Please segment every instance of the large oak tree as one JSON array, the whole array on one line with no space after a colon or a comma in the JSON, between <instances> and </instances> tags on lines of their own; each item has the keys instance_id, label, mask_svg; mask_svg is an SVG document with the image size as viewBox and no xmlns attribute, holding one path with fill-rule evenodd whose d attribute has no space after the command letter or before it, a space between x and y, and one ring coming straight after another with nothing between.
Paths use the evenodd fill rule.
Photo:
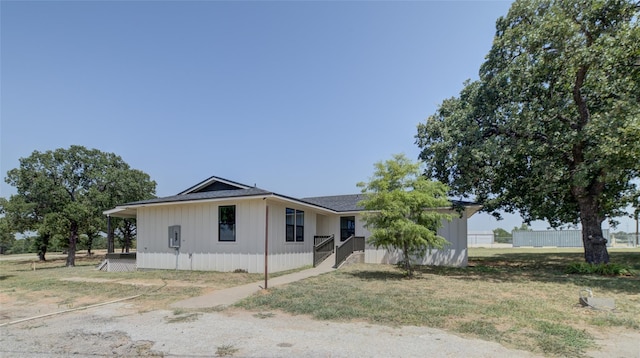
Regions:
<instances>
[{"instance_id":1,"label":"large oak tree","mask_svg":"<svg viewBox=\"0 0 640 358\"><path fill-rule=\"evenodd\" d=\"M428 164L427 174L449 184L454 195L471 196L483 203L487 212L519 212L526 221L547 220L553 227L581 223L586 262L606 263L609 259L601 228L604 221L622 214L627 205L637 200L638 192L632 180L640 175L640 30L639 26L640 2L619 0L567 1L539 0L517 1L513 3L507 15L498 19L493 45L480 69L479 80L467 83L458 97L445 100L434 115L418 126L417 143L422 150L420 157Z\"/></svg>"},{"instance_id":2,"label":"large oak tree","mask_svg":"<svg viewBox=\"0 0 640 358\"><path fill-rule=\"evenodd\" d=\"M7 172L6 182L17 188L17 193L8 200L5 210L10 211L10 215L21 231L36 231L41 236L63 235L68 238L68 247L67 266L75 266L76 245L80 234L90 232L104 231L100 224L105 222L101 212L122 201L129 201L146 199L153 196L155 189L155 184L146 173L130 168L118 155L74 145L67 149L59 149L43 152L35 151L28 157L20 159L20 166Z\"/></svg>"}]
</instances>

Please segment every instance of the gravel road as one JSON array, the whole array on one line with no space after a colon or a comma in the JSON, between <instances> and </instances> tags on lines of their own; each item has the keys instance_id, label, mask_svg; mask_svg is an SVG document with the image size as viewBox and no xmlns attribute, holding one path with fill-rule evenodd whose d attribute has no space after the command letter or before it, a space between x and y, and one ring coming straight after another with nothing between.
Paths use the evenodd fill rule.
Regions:
<instances>
[{"instance_id":1,"label":"gravel road","mask_svg":"<svg viewBox=\"0 0 640 358\"><path fill-rule=\"evenodd\" d=\"M0 327L0 357L59 357L64 356L85 357L108 356L210 357L217 356L250 357L504 357L535 357L531 353L508 349L496 343L458 337L436 329L417 327L395 328L364 323L339 323L313 320L307 317L268 312L259 314L240 310L229 309L219 312L204 313L186 312L176 315L171 311L158 310L139 314L124 302L85 310L72 312Z\"/></svg>"}]
</instances>

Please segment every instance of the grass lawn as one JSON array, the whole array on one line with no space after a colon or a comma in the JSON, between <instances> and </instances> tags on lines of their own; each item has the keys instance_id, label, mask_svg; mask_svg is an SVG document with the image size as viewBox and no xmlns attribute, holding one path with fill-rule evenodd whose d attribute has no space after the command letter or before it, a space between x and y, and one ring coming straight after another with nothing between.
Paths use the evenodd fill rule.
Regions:
<instances>
[{"instance_id":1,"label":"grass lawn","mask_svg":"<svg viewBox=\"0 0 640 358\"><path fill-rule=\"evenodd\" d=\"M394 326L410 325L436 327L461 334L498 342L507 346L549 355L576 356L594 345L594 334L600 330L615 329L640 331L640 250L610 250L612 262L627 266L631 275L611 277L584 275L566 275L563 270L571 263L583 261L581 249L471 249L468 268L418 267L416 279L408 280L396 266L357 264L330 273L270 290L269 294L256 295L237 303L241 307L254 310L278 309L295 314L307 314L319 319L334 320L359 320ZM583 309L578 303L579 291L586 287L591 288L595 297L615 298L616 311Z\"/></svg>"},{"instance_id":2,"label":"grass lawn","mask_svg":"<svg viewBox=\"0 0 640 358\"><path fill-rule=\"evenodd\" d=\"M240 302L237 306L256 311L281 310L295 314L307 314L319 319L343 321L357 320L393 326L411 325L436 327L460 334L498 342L507 346L549 355L570 356L579 355L594 344L594 335L601 330L633 330L640 333L640 250L610 250L612 261L629 268L630 276L566 275L563 270L571 263L582 261L582 251L577 249L470 249L469 268L418 267L416 279L407 280L400 269L387 265L355 265L281 287L270 289L268 293L254 296ZM31 305L48 305L60 310L143 294L130 302L140 310L167 309L172 302L202 294L209 291L262 280L262 274L161 270L129 272L105 272L94 269L104 256L88 257L79 253L76 259L76 267L66 268L64 256L57 256L44 263L34 262L34 256L0 261L0 299ZM596 297L615 298L616 311L586 309L578 305L579 290L590 287Z\"/></svg>"},{"instance_id":3,"label":"grass lawn","mask_svg":"<svg viewBox=\"0 0 640 358\"><path fill-rule=\"evenodd\" d=\"M76 267L66 267L66 258L61 255L51 255L47 262L38 262L33 254L0 261L0 294L14 300L39 304L57 305L61 309L90 305L116 299L144 294L132 302L142 311L163 308L167 308L170 303L183 299L199 295L209 291L259 281L263 278L263 274L207 272L195 271L157 270L128 272L111 272L97 271L96 266L104 259L104 255L87 256L83 254L76 255Z\"/></svg>"}]
</instances>

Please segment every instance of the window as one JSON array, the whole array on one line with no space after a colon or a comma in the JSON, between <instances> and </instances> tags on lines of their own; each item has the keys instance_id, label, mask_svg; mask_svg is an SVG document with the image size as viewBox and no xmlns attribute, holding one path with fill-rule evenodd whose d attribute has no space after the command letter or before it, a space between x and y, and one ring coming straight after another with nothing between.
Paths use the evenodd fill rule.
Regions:
<instances>
[{"instance_id":1,"label":"window","mask_svg":"<svg viewBox=\"0 0 640 358\"><path fill-rule=\"evenodd\" d=\"M289 208L286 208L286 242L304 242L304 212L302 211Z\"/></svg>"},{"instance_id":2,"label":"window","mask_svg":"<svg viewBox=\"0 0 640 358\"><path fill-rule=\"evenodd\" d=\"M219 206L218 216L219 220L219 241L230 242L236 241L235 235L236 231L235 224L236 220L235 205L229 206Z\"/></svg>"},{"instance_id":3,"label":"window","mask_svg":"<svg viewBox=\"0 0 640 358\"><path fill-rule=\"evenodd\" d=\"M355 216L350 216L348 217L341 217L340 220L340 241L344 241L348 238L353 235L355 235Z\"/></svg>"}]
</instances>

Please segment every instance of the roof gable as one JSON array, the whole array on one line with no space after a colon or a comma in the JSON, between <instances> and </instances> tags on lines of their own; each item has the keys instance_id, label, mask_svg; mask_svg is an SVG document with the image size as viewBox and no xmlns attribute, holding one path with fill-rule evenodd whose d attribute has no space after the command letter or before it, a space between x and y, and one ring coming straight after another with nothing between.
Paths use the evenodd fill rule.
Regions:
<instances>
[{"instance_id":1,"label":"roof gable","mask_svg":"<svg viewBox=\"0 0 640 358\"><path fill-rule=\"evenodd\" d=\"M243 184L222 178L213 176L177 194L178 195L182 195L198 193L217 191L238 190L249 189L253 187Z\"/></svg>"}]
</instances>

